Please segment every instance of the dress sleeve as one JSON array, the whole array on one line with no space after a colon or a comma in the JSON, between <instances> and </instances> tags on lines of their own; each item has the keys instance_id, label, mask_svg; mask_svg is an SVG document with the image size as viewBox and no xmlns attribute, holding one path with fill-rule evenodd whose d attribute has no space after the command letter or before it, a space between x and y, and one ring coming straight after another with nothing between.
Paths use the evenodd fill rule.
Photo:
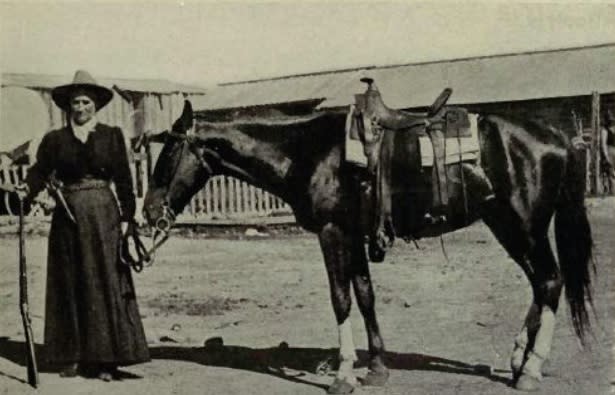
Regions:
<instances>
[{"instance_id":1,"label":"dress sleeve","mask_svg":"<svg viewBox=\"0 0 615 395\"><path fill-rule=\"evenodd\" d=\"M116 152L113 153L116 159L113 180L115 184L121 211L121 220L130 222L134 219L136 204L133 188L133 182L128 160L128 155L122 131L118 128L113 128L113 137L115 141Z\"/></svg>"},{"instance_id":2,"label":"dress sleeve","mask_svg":"<svg viewBox=\"0 0 615 395\"><path fill-rule=\"evenodd\" d=\"M42 139L37 150L36 161L28 170L27 175L24 181L27 185L29 189L27 200L31 200L35 198L41 190L45 187L45 183L54 169L55 157L55 151L51 145L50 136L48 132Z\"/></svg>"}]
</instances>

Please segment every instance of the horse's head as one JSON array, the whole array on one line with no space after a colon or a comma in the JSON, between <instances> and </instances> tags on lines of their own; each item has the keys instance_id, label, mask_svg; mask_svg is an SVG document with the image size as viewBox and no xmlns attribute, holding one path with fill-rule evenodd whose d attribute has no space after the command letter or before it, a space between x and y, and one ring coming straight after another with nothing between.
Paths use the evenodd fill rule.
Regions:
<instances>
[{"instance_id":1,"label":"horse's head","mask_svg":"<svg viewBox=\"0 0 615 395\"><path fill-rule=\"evenodd\" d=\"M171 131L162 132L158 138L165 142L158 158L144 201L144 215L150 226L155 226L157 230L167 233L174 221L176 214L180 212L190 200L205 184L213 172L211 167L204 159L196 137L187 133L193 127L193 114L190 102L186 100L182 114L174 123Z\"/></svg>"}]
</instances>

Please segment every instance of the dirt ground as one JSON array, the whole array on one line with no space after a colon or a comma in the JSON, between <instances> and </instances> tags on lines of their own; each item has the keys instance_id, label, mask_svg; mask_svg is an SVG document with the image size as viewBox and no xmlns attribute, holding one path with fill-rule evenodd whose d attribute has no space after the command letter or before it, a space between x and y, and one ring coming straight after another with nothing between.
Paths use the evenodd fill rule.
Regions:
<instances>
[{"instance_id":1,"label":"dirt ground","mask_svg":"<svg viewBox=\"0 0 615 395\"><path fill-rule=\"evenodd\" d=\"M40 389L34 392L24 381L23 336L18 308L17 267L17 239L11 234L15 225L5 224L0 244L0 394L189 394L323 394L334 373L316 374L319 363L336 356L337 333L329 297L325 269L315 236L299 231L266 230L249 237L242 231L182 232L163 247L154 266L135 276L137 291L152 356L151 363L125 368L125 380L109 383L83 378L62 379L41 361ZM509 353L530 301L530 288L520 269L514 264L481 222L470 228L443 236L449 260L445 259L437 239L420 240L420 250L399 240L384 264L371 264L377 299L377 311L387 350L387 361L392 377L384 388L359 387L355 394L517 394L510 386ZM574 335L566 305L560 308L551 357L539 394L605 394L613 392L613 341L615 305L614 262L615 199L588 200L595 243L597 274L594 278L595 315L589 345L583 349ZM33 226L26 244L30 278L31 308L35 337L40 343L43 331L46 245L43 228ZM361 360L365 361L366 335L357 307L353 308L353 331ZM355 370L360 377L366 373L360 362ZM38 354L43 358L43 347L37 347Z\"/></svg>"}]
</instances>

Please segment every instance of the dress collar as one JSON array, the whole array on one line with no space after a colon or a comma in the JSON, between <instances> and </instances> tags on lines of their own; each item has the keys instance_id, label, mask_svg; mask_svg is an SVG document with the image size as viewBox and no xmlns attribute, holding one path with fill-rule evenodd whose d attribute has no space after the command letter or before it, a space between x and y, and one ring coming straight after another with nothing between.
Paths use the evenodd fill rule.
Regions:
<instances>
[{"instance_id":1,"label":"dress collar","mask_svg":"<svg viewBox=\"0 0 615 395\"><path fill-rule=\"evenodd\" d=\"M89 121L82 125L78 125L70 118L70 125L74 135L81 141L84 143L87 141L90 132L94 131L98 122L96 117L94 115Z\"/></svg>"}]
</instances>

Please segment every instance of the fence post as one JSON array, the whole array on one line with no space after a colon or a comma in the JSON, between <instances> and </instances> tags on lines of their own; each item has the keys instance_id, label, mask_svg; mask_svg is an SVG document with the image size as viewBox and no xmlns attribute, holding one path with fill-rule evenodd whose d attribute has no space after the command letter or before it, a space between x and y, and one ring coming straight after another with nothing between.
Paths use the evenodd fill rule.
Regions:
<instances>
[{"instance_id":1,"label":"fence post","mask_svg":"<svg viewBox=\"0 0 615 395\"><path fill-rule=\"evenodd\" d=\"M600 186L600 99L599 92L592 92L591 122L592 144L590 164L591 184L591 192L593 196L599 194Z\"/></svg>"}]
</instances>

